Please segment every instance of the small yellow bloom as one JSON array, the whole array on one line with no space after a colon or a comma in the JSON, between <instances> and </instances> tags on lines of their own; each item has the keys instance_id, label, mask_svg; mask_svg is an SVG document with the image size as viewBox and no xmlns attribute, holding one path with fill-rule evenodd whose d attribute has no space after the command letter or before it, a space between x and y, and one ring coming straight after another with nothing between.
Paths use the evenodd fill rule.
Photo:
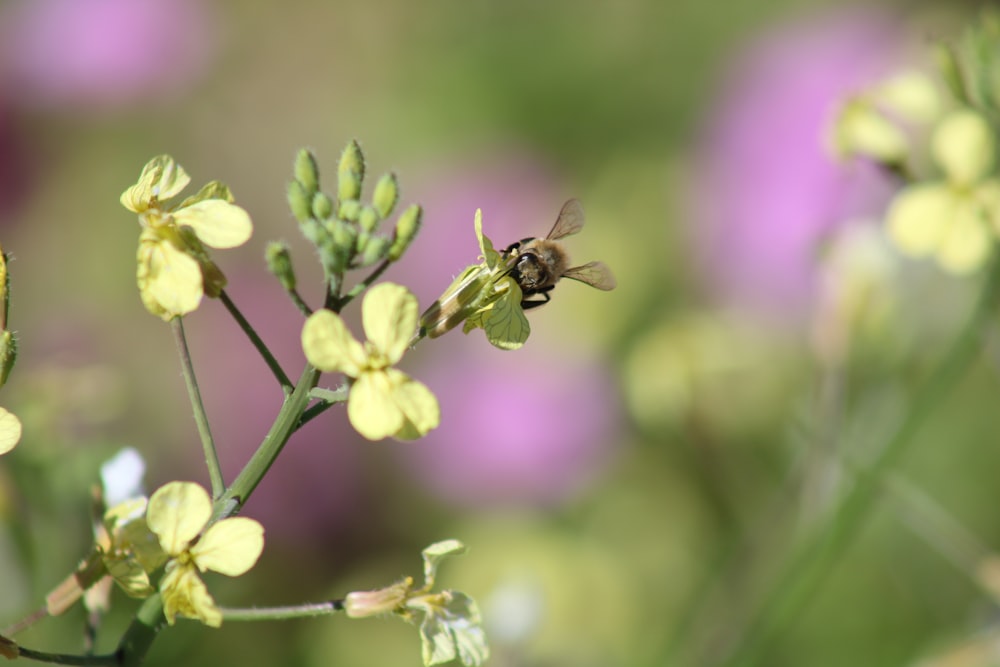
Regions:
<instances>
[{"instance_id":1,"label":"small yellow bloom","mask_svg":"<svg viewBox=\"0 0 1000 667\"><path fill-rule=\"evenodd\" d=\"M916 184L903 189L892 202L887 213L888 233L900 251L915 257L932 256L947 270L959 274L972 272L984 263L1000 230L1000 181L990 175L993 169L996 140L988 123L980 114L968 109L963 109L951 113L940 122L932 137L932 155L944 173L944 180Z\"/></svg>"},{"instance_id":2,"label":"small yellow bloom","mask_svg":"<svg viewBox=\"0 0 1000 667\"><path fill-rule=\"evenodd\" d=\"M240 517L222 519L205 529L213 513L209 494L197 484L185 482L171 482L157 490L148 501L147 520L149 528L158 538L162 549L170 558L159 586L168 623L173 624L177 615L197 619L214 628L221 625L222 615L198 574L210 570L229 576L240 576L255 564L264 547L263 528L256 520Z\"/></svg>"},{"instance_id":3,"label":"small yellow bloom","mask_svg":"<svg viewBox=\"0 0 1000 667\"><path fill-rule=\"evenodd\" d=\"M359 618L394 613L415 625L419 619L423 665L428 666L449 662L457 658L466 666L477 666L486 662L490 652L477 604L470 596L457 591L447 590L436 593L431 592L434 585L439 564L446 557L464 553L466 547L458 540L450 539L433 544L423 550L424 570L424 585L416 590L411 576L385 588L373 591L352 592L346 596L344 610L350 618Z\"/></svg>"},{"instance_id":4,"label":"small yellow bloom","mask_svg":"<svg viewBox=\"0 0 1000 667\"><path fill-rule=\"evenodd\" d=\"M121 197L121 205L138 214L142 229L137 256L138 261L137 280L143 302L149 311L165 320L184 315L196 309L203 295L217 297L226 283L224 276L208 255L203 246L223 249L236 247L246 242L252 234L252 223L246 211L232 203L233 199L227 187L214 181L177 205L167 206L166 201L174 197L190 182L190 178L170 156L161 155L147 163L137 183L126 190Z\"/></svg>"},{"instance_id":5,"label":"small yellow bloom","mask_svg":"<svg viewBox=\"0 0 1000 667\"><path fill-rule=\"evenodd\" d=\"M306 357L316 368L328 372L341 372L354 379L348 400L348 416L355 429L369 440L379 440L390 436L400 439L413 439L421 437L438 426L440 419L439 405L435 397L425 385L392 367L401 359L417 324L417 300L406 288L392 283L382 283L370 289L362 304L363 328L369 340L364 344L356 340L338 315L328 310L320 310L308 318L302 332L302 343Z\"/></svg>"}]
</instances>

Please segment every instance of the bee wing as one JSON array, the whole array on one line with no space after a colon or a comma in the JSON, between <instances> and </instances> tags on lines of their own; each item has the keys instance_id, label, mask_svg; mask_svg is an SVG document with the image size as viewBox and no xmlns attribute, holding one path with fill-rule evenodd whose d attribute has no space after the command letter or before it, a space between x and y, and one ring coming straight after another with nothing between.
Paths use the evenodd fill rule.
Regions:
<instances>
[{"instance_id":1,"label":"bee wing","mask_svg":"<svg viewBox=\"0 0 1000 667\"><path fill-rule=\"evenodd\" d=\"M593 261L581 266L571 268L564 272L561 277L573 279L584 283L601 290L608 291L614 289L617 285L616 280L611 271L604 263L597 261Z\"/></svg>"},{"instance_id":2,"label":"bee wing","mask_svg":"<svg viewBox=\"0 0 1000 667\"><path fill-rule=\"evenodd\" d=\"M555 240L578 233L584 226L585 219L582 207L580 203L577 199L570 199L563 206L551 230L546 238L551 240Z\"/></svg>"}]
</instances>

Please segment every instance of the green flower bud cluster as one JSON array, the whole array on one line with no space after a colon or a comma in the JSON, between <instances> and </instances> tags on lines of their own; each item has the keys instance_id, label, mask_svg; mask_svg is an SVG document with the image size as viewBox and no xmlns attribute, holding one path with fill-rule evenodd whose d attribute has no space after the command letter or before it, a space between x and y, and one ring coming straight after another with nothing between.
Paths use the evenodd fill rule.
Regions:
<instances>
[{"instance_id":1,"label":"green flower bud cluster","mask_svg":"<svg viewBox=\"0 0 1000 667\"><path fill-rule=\"evenodd\" d=\"M295 160L293 181L289 184L287 193L289 205L305 237L317 248L325 272L332 285L348 270L368 267L384 261L397 261L416 236L423 212L418 205L412 205L401 213L391 234L378 231L380 225L394 214L399 200L399 185L394 173L386 173L377 181L370 201L363 201L362 196L366 167L363 153L357 141L351 141L342 152L338 165L336 199L320 189L319 171L314 155L306 149L301 150ZM275 248L273 260L283 262Z\"/></svg>"}]
</instances>

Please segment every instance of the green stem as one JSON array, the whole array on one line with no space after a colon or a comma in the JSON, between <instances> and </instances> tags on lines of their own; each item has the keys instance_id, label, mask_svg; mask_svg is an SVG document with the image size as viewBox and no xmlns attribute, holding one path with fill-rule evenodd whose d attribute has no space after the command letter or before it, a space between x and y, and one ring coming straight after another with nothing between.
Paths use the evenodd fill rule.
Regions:
<instances>
[{"instance_id":1,"label":"green stem","mask_svg":"<svg viewBox=\"0 0 1000 667\"><path fill-rule=\"evenodd\" d=\"M976 305L964 327L928 380L918 391L907 413L894 434L868 469L858 476L830 522L805 538L765 600L755 622L747 630L725 664L735 667L761 664L762 655L801 613L860 529L881 489L884 478L913 442L916 434L937 406L947 397L981 351L985 330L994 316L1000 290L1000 261L995 257Z\"/></svg>"},{"instance_id":2,"label":"green stem","mask_svg":"<svg viewBox=\"0 0 1000 667\"><path fill-rule=\"evenodd\" d=\"M312 308L306 303L296 289L289 289L287 292L295 305L305 317L309 317L313 312Z\"/></svg>"},{"instance_id":3,"label":"green stem","mask_svg":"<svg viewBox=\"0 0 1000 667\"><path fill-rule=\"evenodd\" d=\"M195 420L202 444L213 491L213 497L218 498L225 489L221 468L205 410L202 401L185 335L182 317L175 317L170 322L181 361L183 375L194 413Z\"/></svg>"},{"instance_id":4,"label":"green stem","mask_svg":"<svg viewBox=\"0 0 1000 667\"><path fill-rule=\"evenodd\" d=\"M336 305L335 312L339 312L351 301L359 295L366 289L379 277L385 272L392 262L389 260L384 260L377 268L364 279L353 287L349 292L338 299Z\"/></svg>"},{"instance_id":5,"label":"green stem","mask_svg":"<svg viewBox=\"0 0 1000 667\"><path fill-rule=\"evenodd\" d=\"M310 394L318 380L320 372L307 364L294 389L286 399L279 414L260 446L216 505L215 516L219 518L235 514L246 501L271 466L290 437L300 427L302 417L311 399Z\"/></svg>"},{"instance_id":6,"label":"green stem","mask_svg":"<svg viewBox=\"0 0 1000 667\"><path fill-rule=\"evenodd\" d=\"M226 292L222 290L220 294L220 299L227 310L247 336L259 353L283 389L286 393L292 389L292 383L268 348Z\"/></svg>"},{"instance_id":7,"label":"green stem","mask_svg":"<svg viewBox=\"0 0 1000 667\"><path fill-rule=\"evenodd\" d=\"M321 603L310 603L292 606L274 607L257 607L237 609L233 608L220 608L225 621L289 620L290 619L330 615L344 610L344 600L332 600Z\"/></svg>"},{"instance_id":8,"label":"green stem","mask_svg":"<svg viewBox=\"0 0 1000 667\"><path fill-rule=\"evenodd\" d=\"M19 657L41 662L68 665L89 666L93 667L100 666L117 666L119 659L117 654L97 655L80 655L60 654L37 651L23 647L18 647L18 653Z\"/></svg>"},{"instance_id":9,"label":"green stem","mask_svg":"<svg viewBox=\"0 0 1000 667\"><path fill-rule=\"evenodd\" d=\"M331 390L316 388L311 393L312 398L318 398L320 401L309 407L303 414L300 420L299 428L321 414L331 407L346 401L348 397L349 388L345 385L335 390Z\"/></svg>"}]
</instances>

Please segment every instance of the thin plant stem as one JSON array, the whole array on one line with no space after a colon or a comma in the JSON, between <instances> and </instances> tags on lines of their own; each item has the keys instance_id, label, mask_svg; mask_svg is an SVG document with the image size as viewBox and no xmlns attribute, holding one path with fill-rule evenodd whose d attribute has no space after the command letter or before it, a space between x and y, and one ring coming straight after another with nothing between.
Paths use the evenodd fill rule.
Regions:
<instances>
[{"instance_id":1,"label":"thin plant stem","mask_svg":"<svg viewBox=\"0 0 1000 667\"><path fill-rule=\"evenodd\" d=\"M313 312L312 308L304 300L296 289L293 288L286 290L287 293L301 313L306 317L310 316Z\"/></svg>"},{"instance_id":2,"label":"thin plant stem","mask_svg":"<svg viewBox=\"0 0 1000 667\"><path fill-rule=\"evenodd\" d=\"M384 260L376 269L353 287L348 293L337 299L335 311L338 312L366 289L379 277L385 272L392 262L389 260Z\"/></svg>"},{"instance_id":3,"label":"thin plant stem","mask_svg":"<svg viewBox=\"0 0 1000 667\"><path fill-rule=\"evenodd\" d=\"M311 400L311 394L321 373L310 365L306 365L294 389L287 398L264 440L216 505L215 518L221 518L234 514L246 501L273 463L290 437L300 427L302 417Z\"/></svg>"},{"instance_id":4,"label":"thin plant stem","mask_svg":"<svg viewBox=\"0 0 1000 667\"><path fill-rule=\"evenodd\" d=\"M303 413L298 426L299 428L324 412L331 407L346 401L349 394L349 389L346 384L336 390L331 390L316 388L311 393L311 397L321 400L308 408Z\"/></svg>"},{"instance_id":5,"label":"thin plant stem","mask_svg":"<svg viewBox=\"0 0 1000 667\"><path fill-rule=\"evenodd\" d=\"M219 297L223 304L257 350L287 395L293 386L289 378L271 352L245 317L226 292L222 290Z\"/></svg>"},{"instance_id":6,"label":"thin plant stem","mask_svg":"<svg viewBox=\"0 0 1000 667\"><path fill-rule=\"evenodd\" d=\"M102 666L119 666L119 656L115 654L95 655L83 655L61 654L38 651L18 646L19 657L41 662L66 665L97 667Z\"/></svg>"},{"instance_id":7,"label":"thin plant stem","mask_svg":"<svg viewBox=\"0 0 1000 667\"><path fill-rule=\"evenodd\" d=\"M914 441L914 437L938 405L944 401L979 354L983 346L986 329L994 316L1000 293L1000 261L996 252L977 302L965 325L945 355L916 395L903 419L886 445L866 470L860 472L854 484L830 520L805 538L765 599L760 611L725 664L731 667L744 667L760 664L763 654L802 611L861 528L879 494L885 477Z\"/></svg>"},{"instance_id":8,"label":"thin plant stem","mask_svg":"<svg viewBox=\"0 0 1000 667\"><path fill-rule=\"evenodd\" d=\"M344 600L339 599L320 603L309 603L298 605L275 607L230 608L219 607L225 621L242 621L283 620L330 615L344 610Z\"/></svg>"},{"instance_id":9,"label":"thin plant stem","mask_svg":"<svg viewBox=\"0 0 1000 667\"><path fill-rule=\"evenodd\" d=\"M183 325L182 317L174 317L170 322L181 361L182 371L202 445L211 482L213 497L217 498L225 491L225 485L218 456L196 379Z\"/></svg>"}]
</instances>

